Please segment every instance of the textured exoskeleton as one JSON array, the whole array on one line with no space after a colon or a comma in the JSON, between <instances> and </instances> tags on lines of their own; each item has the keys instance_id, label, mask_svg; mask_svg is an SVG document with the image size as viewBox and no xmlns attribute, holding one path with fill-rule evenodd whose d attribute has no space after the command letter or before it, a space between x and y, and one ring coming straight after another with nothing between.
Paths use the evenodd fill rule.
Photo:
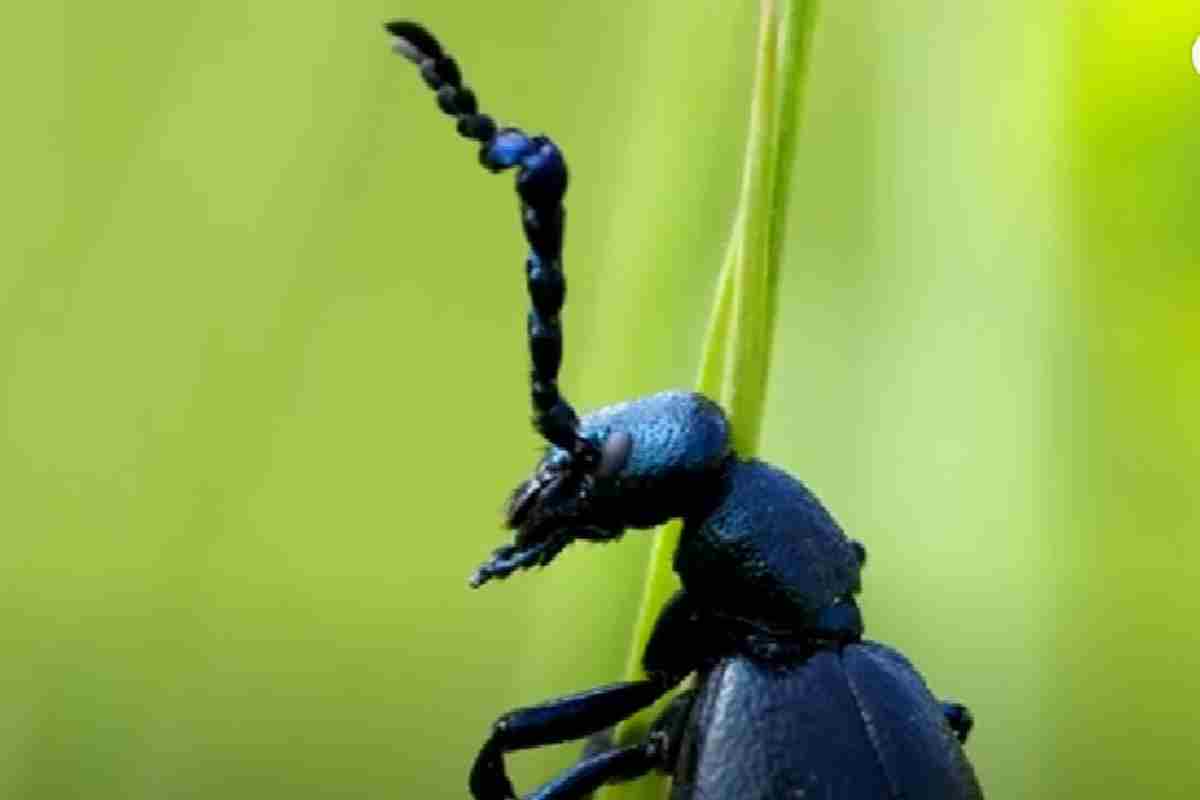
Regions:
<instances>
[{"instance_id":1,"label":"textured exoskeleton","mask_svg":"<svg viewBox=\"0 0 1200 800\"><path fill-rule=\"evenodd\" d=\"M663 696L692 674L696 684L673 700L642 742L599 748L527 797L531 800L580 799L602 784L659 769L673 776L673 800L782 800L789 798L973 800L983 795L961 746L974 723L965 706L936 701L915 668L895 649L862 639L863 622L856 601L866 549L848 537L804 484L780 469L733 452L727 417L714 402L694 392L664 392L578 416L556 385L563 351L560 317L566 286L561 262L567 170L562 154L550 139L497 125L481 112L457 65L430 33L412 21L388 23L396 51L417 65L443 111L456 119L458 133L480 144L480 162L492 172L515 168L523 229L531 250L524 267L531 306L527 321L534 426L549 445L532 473L509 497L505 523L514 533L471 577L473 587L551 561L573 540L613 541L630 528L649 528L676 517L684 521L674 565L683 587L661 612L643 658L645 679L616 683L510 712L499 717L471 769L468 786L476 800L516 798L502 759L506 752L597 735Z\"/></svg>"}]
</instances>

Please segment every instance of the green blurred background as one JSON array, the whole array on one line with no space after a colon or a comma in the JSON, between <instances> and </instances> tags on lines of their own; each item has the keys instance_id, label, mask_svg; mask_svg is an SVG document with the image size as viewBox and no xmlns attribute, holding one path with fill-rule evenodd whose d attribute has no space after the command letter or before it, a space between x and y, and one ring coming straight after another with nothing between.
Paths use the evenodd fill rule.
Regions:
<instances>
[{"instance_id":1,"label":"green blurred background","mask_svg":"<svg viewBox=\"0 0 1200 800\"><path fill-rule=\"evenodd\" d=\"M735 193L746 121L756 10L753 2L663 0L653 3L214 3L25 4L10 11L4 48L6 223L0 250L0 646L0 796L18 798L465 797L465 770L490 721L504 709L619 676L649 537L633 534L616 547L577 546L548 571L470 592L465 577L500 537L498 508L539 447L527 424L522 249L510 181L484 175L409 65L389 54L379 21L401 15L426 21L458 55L488 111L555 136L572 160L564 386L582 408L691 382ZM802 476L871 553L863 601L871 634L904 649L938 692L969 701L979 722L969 749L990 797L1194 797L1199 794L1200 502L1194 483L1200 467L1200 81L1188 59L1200 22L1195 1L824 3L816 21L762 454ZM575 755L573 746L515 757L518 782L529 787Z\"/></svg>"}]
</instances>

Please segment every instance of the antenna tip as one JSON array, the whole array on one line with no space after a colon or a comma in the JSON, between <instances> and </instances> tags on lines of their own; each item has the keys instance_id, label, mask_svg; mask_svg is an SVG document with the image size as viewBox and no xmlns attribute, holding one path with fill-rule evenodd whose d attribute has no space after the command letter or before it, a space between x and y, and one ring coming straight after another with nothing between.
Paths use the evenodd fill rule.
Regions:
<instances>
[{"instance_id":1,"label":"antenna tip","mask_svg":"<svg viewBox=\"0 0 1200 800\"><path fill-rule=\"evenodd\" d=\"M426 59L439 59L443 57L442 49L436 38L418 23L405 20L392 20L384 24L384 28L392 37L392 50L414 63L419 64Z\"/></svg>"}]
</instances>

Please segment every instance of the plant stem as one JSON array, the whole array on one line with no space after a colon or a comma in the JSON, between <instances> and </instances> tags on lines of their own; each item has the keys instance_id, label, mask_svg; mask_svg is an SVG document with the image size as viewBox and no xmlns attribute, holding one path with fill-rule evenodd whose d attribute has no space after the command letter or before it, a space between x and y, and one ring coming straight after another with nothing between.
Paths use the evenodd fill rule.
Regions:
<instances>
[{"instance_id":1,"label":"plant stem","mask_svg":"<svg viewBox=\"0 0 1200 800\"><path fill-rule=\"evenodd\" d=\"M756 453L763 412L776 312L778 277L796 137L798 107L808 41L815 13L815 0L762 0L749 130L738 205L732 232L718 281L697 382L698 389L721 404L731 418L734 448L742 458ZM671 567L682 525L675 521L658 531L650 556L641 606L634 629L626 676L631 681L644 676L640 660L660 609L680 585ZM597 800L657 800L665 795L666 780L653 776L634 782L606 787L597 793ZM615 736L623 744L643 738L661 704L622 723Z\"/></svg>"}]
</instances>

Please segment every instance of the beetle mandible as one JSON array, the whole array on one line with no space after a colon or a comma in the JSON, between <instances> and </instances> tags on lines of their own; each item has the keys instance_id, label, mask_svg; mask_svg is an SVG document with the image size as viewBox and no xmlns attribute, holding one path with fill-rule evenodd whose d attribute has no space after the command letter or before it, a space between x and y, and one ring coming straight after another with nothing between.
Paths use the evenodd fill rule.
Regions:
<instances>
[{"instance_id":1,"label":"beetle mandible","mask_svg":"<svg viewBox=\"0 0 1200 800\"><path fill-rule=\"evenodd\" d=\"M863 639L863 622L855 600L867 552L848 537L803 483L778 468L733 452L728 419L717 404L695 392L671 391L604 408L580 418L556 385L563 352L560 313L565 297L562 250L567 169L561 151L549 138L498 125L480 110L456 63L424 27L406 20L386 24L395 51L417 65L443 112L455 118L459 134L480 144L480 163L493 172L515 168L522 223L530 249L525 268L531 307L527 322L534 427L549 444L532 475L515 489L506 504L506 527L515 533L470 578L474 587L527 568L549 564L572 540L614 541L630 528L650 528L677 517L685 524L673 563L683 586L661 612L643 657L646 679L612 684L508 712L497 720L470 770L469 789L476 800L517 798L502 761L505 752L595 736L651 704L695 673L695 685L672 699L643 742L593 752L528 796L527 800L581 799L601 785L658 769L672 775L672 800L776 800L786 797L970 800L983 795L962 747L974 721L964 705L937 702L913 665L893 648Z\"/></svg>"}]
</instances>

